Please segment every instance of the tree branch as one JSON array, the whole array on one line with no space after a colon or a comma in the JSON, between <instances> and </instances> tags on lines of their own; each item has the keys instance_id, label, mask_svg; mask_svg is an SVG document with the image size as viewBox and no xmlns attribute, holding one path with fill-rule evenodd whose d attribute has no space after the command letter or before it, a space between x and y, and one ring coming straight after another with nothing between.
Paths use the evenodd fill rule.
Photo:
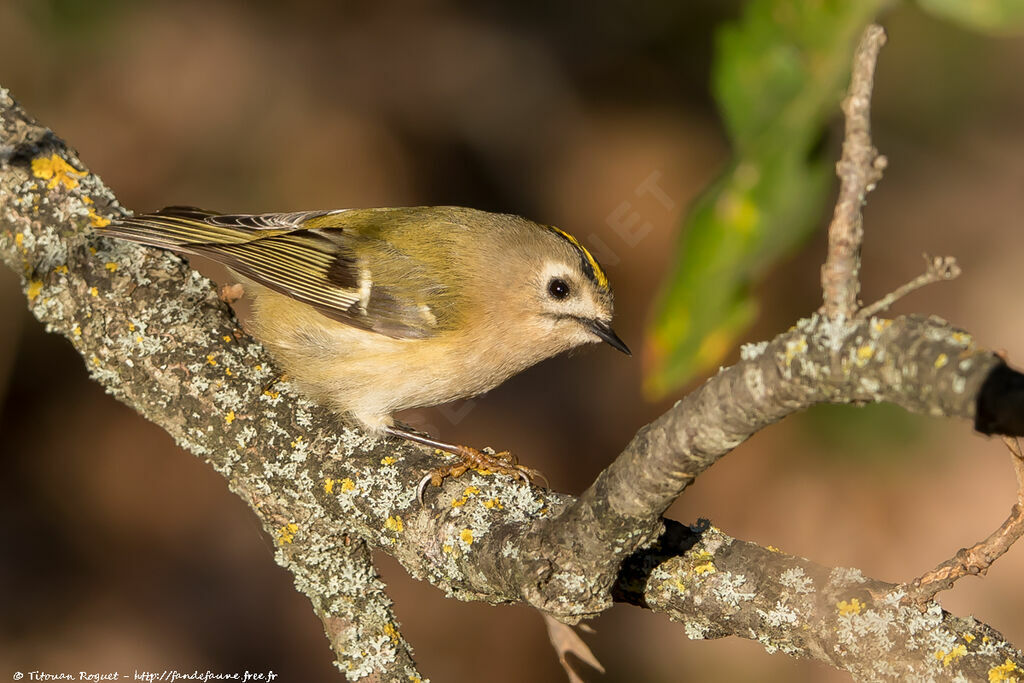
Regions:
<instances>
[{"instance_id":1,"label":"tree branch","mask_svg":"<svg viewBox=\"0 0 1024 683\"><path fill-rule=\"evenodd\" d=\"M708 530L680 535L674 523L665 534L661 513L698 473L763 426L817 402L891 401L916 412L976 419L976 399L993 372L1012 373L995 354L976 349L969 336L938 320L913 317L861 320L841 325L816 315L770 342L746 348L743 362L723 371L639 433L615 463L577 500L549 491L532 490L505 479L474 474L445 484L424 509L415 502L415 484L431 465L429 453L408 444L381 441L337 424L332 415L296 395L285 381L265 390L274 373L264 348L244 335L212 284L170 253L102 239L92 228L123 212L110 191L52 133L38 126L0 89L0 259L21 274L31 312L49 329L68 338L107 391L168 431L182 447L207 460L251 507L277 546L276 560L290 571L323 620L342 667L350 675L416 673L366 553L371 547L393 554L414 577L427 580L459 599L530 603L568 622L600 612L616 597L673 614L687 606L658 596L661 578L707 588L698 601L708 629L687 629L694 638L731 633L772 643L776 618L740 623L733 608L783 600L790 578L764 559L765 550ZM1021 658L1015 650L978 646L978 651L945 664L919 649L896 661L896 671L941 675L1003 665L1003 655ZM781 648L853 671L870 671L876 651ZM825 643L831 637L834 621L822 616L802 622L800 639ZM728 587L756 586L757 601L738 597ZM934 628L953 628L956 618L941 612ZM903 613L891 617L901 628L915 627Z\"/></svg>"},{"instance_id":2,"label":"tree branch","mask_svg":"<svg viewBox=\"0 0 1024 683\"><path fill-rule=\"evenodd\" d=\"M879 52L886 39L884 30L875 24L866 29L856 50L848 95L842 105L846 120L842 157L835 168L840 181L839 195L828 231L828 249L826 262L822 268L822 285L824 293L823 311L830 318L851 318L858 309L860 252L863 236L863 220L861 210L867 195L877 184L887 163L884 156L880 156L872 144L870 136L870 108L875 66Z\"/></svg>"},{"instance_id":3,"label":"tree branch","mask_svg":"<svg viewBox=\"0 0 1024 683\"><path fill-rule=\"evenodd\" d=\"M1007 518L999 528L981 541L968 548L963 548L952 558L943 562L911 583L906 589L908 600L921 604L931 601L938 592L952 588L957 580L969 574L985 574L990 566L1024 535L1024 461L1019 440L1004 437L1014 468L1018 485L1017 498Z\"/></svg>"}]
</instances>

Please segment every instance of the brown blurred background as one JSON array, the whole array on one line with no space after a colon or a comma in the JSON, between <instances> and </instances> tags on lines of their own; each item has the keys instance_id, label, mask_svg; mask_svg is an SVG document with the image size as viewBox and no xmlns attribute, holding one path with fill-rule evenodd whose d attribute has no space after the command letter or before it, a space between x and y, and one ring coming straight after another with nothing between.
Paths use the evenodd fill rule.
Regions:
<instances>
[{"instance_id":1,"label":"brown blurred background","mask_svg":"<svg viewBox=\"0 0 1024 683\"><path fill-rule=\"evenodd\" d=\"M185 203L231 212L450 203L518 213L603 241L617 299L619 334L636 349L685 206L719 170L729 153L707 91L713 29L738 11L739 2L395 2L167 2L11 0L0 4L0 82L35 116L72 144L126 205L138 211ZM338 680L318 620L273 559L271 543L219 475L88 381L79 356L29 318L13 273L0 270L0 453L0 677L19 671L275 670L281 682ZM941 315L1024 364L1021 261L1024 249L1024 40L973 35L903 7L884 18L891 39L881 58L875 109L876 140L891 166L867 210L863 298L871 301L921 271L921 252L956 255L966 272L957 282L932 286L896 307ZM1013 472L1000 444L973 434L967 424L908 417L886 408L814 410L762 432L703 476L669 514L687 523L704 516L734 535L891 581L908 580L997 527L1013 503ZM510 448L544 471L557 489L579 493L640 426L666 408L640 399L640 363L596 346L533 369L473 403L418 412L407 419L447 437ZM437 681L564 681L539 618L531 610L453 602L382 557L381 568L424 673ZM613 681L847 680L823 667L775 655L748 641L689 642L677 623L621 605L597 620L588 639ZM1017 546L982 579L969 578L941 599L953 611L973 614L1024 644L1024 547ZM819 305L820 233L800 254L776 268L762 288L763 315L748 339L768 338ZM610 228L609 217L625 202L654 228L632 248ZM672 209L635 189L652 176L672 201Z\"/></svg>"}]
</instances>

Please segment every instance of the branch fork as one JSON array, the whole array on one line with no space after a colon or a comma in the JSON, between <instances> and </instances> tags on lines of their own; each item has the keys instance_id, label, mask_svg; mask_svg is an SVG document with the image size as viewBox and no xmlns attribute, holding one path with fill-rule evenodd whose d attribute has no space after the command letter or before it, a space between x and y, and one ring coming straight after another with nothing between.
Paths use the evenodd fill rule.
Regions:
<instances>
[{"instance_id":1,"label":"branch fork","mask_svg":"<svg viewBox=\"0 0 1024 683\"><path fill-rule=\"evenodd\" d=\"M167 430L182 446L210 462L252 508L277 546L276 560L295 576L297 588L312 599L342 670L349 675L407 679L419 677L370 558L372 549L392 553L414 577L429 581L461 599L529 603L567 624L592 616L623 600L678 618L691 638L709 638L732 634L760 640L771 650L817 659L866 679L896 674L979 677L1008 659L1024 664L1021 653L984 624L944 612L926 597L924 616L901 602L913 590L869 579L855 570L822 567L783 552L734 539L708 524L691 529L661 518L667 508L701 472L763 427L816 403L889 401L915 412L972 419L986 432L1017 433L1013 417L1024 410L1005 410L1007 393L1024 406L1024 382L996 354L976 348L969 335L936 318L875 318L894 298L857 310L861 206L886 164L870 142L868 113L874 64L885 33L871 26L859 46L847 101L847 138L838 168L842 187L829 235L829 254L822 272L824 308L767 343L748 347L741 362L723 370L636 434L621 454L578 499L469 473L457 482L447 481L424 509L415 500L415 488L430 456L415 446L374 441L358 431L337 429L332 418L279 383L265 390L274 377L271 359L256 342L235 335L238 324L215 288L172 254L100 239L90 230L93 220L107 220L121 211L113 194L53 135L39 126L0 89L0 258L21 275L31 311L52 330L67 336L107 391ZM78 171L51 188L34 177L32 160L56 155ZM987 645L947 662L935 659L936 648L966 632ZM955 262L939 259L922 278L931 281L955 277ZM950 573L920 582L918 588L948 580ZM969 552L959 567L981 567ZM979 397L991 399L989 408L979 412Z\"/></svg>"}]
</instances>

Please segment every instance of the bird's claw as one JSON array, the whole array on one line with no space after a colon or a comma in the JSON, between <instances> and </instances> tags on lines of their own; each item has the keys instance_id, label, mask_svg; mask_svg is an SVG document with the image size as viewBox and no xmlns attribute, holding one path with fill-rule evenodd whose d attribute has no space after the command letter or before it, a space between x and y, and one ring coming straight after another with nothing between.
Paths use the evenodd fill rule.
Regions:
<instances>
[{"instance_id":1,"label":"bird's claw","mask_svg":"<svg viewBox=\"0 0 1024 683\"><path fill-rule=\"evenodd\" d=\"M428 483L434 486L440 486L447 477L458 478L471 468L482 474L496 473L510 475L518 479L529 487L534 479L542 480L547 488L548 480L541 472L533 468L519 464L518 459L510 452L489 453L461 445L456 455L461 458L460 462L442 466L431 471L421 479L417 486L417 500L423 505L423 494Z\"/></svg>"}]
</instances>

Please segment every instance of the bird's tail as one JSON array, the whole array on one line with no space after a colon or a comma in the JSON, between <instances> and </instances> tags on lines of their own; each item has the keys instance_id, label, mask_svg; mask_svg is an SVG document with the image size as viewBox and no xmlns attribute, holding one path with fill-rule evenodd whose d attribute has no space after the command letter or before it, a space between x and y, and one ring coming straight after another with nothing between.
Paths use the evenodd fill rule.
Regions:
<instances>
[{"instance_id":1,"label":"bird's tail","mask_svg":"<svg viewBox=\"0 0 1024 683\"><path fill-rule=\"evenodd\" d=\"M247 243L256 238L265 238L295 230L295 225L286 223L283 218L292 214L270 214L246 216L236 215L224 215L194 207L172 206L151 214L145 214L119 220L99 229L100 234L150 246L185 252L194 252L199 249Z\"/></svg>"}]
</instances>

